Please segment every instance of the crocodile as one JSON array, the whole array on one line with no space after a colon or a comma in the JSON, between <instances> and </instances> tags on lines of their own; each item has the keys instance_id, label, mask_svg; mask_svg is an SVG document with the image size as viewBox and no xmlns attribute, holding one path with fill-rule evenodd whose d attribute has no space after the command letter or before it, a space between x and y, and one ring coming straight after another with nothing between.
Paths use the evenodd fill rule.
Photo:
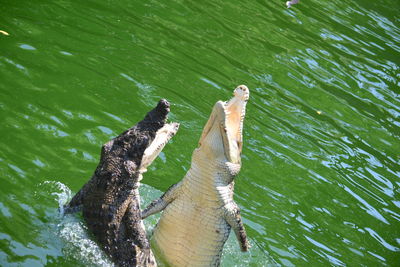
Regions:
<instances>
[{"instance_id":1,"label":"crocodile","mask_svg":"<svg viewBox=\"0 0 400 267\"><path fill-rule=\"evenodd\" d=\"M239 172L241 167L242 133L246 104L249 98L249 89L244 85L240 85L234 91L234 97L227 102L219 101L215 104L201 135L198 146L194 151L192 155L191 167L182 180L168 189L161 197L153 201L142 212L142 218L144 219L153 214L163 211L160 219L154 229L150 242L154 253L160 262L168 266L219 266L223 247L230 233L231 228L233 228L242 251L246 251L250 248L238 205L233 201L234 178Z\"/></svg>"},{"instance_id":2,"label":"crocodile","mask_svg":"<svg viewBox=\"0 0 400 267\"><path fill-rule=\"evenodd\" d=\"M95 237L101 247L117 266L156 266L156 262L149 243L141 217L140 198L138 189L142 175L168 142L176 133L179 127L179 123L166 123L167 117L170 110L170 103L163 98L152 111L147 113L144 119L137 124L111 140L102 146L100 160L98 165L92 177L72 199L65 208L66 213L81 210L89 230Z\"/></svg>"}]
</instances>

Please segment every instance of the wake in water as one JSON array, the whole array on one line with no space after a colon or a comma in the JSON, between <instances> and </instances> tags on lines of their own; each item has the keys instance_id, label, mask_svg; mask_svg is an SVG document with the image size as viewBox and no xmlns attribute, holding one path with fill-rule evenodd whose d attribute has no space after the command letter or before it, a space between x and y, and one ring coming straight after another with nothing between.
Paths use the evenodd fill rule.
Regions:
<instances>
[{"instance_id":1,"label":"wake in water","mask_svg":"<svg viewBox=\"0 0 400 267\"><path fill-rule=\"evenodd\" d=\"M72 192L67 186L60 182L54 181L46 181L43 183L51 186L51 195L55 196L55 200L58 204L60 215L57 225L57 231L56 233L63 242L64 246L62 250L64 255L68 258L72 258L78 261L85 266L93 266L110 267L114 265L108 258L97 244L97 243L90 238L84 222L81 217L76 214L64 214L64 206L72 197Z\"/></svg>"},{"instance_id":2,"label":"wake in water","mask_svg":"<svg viewBox=\"0 0 400 267\"><path fill-rule=\"evenodd\" d=\"M102 250L92 238L91 240L83 219L77 214L64 214L63 206L71 199L73 194L69 188L61 182L55 181L45 181L43 184L50 186L50 194L55 197L54 199L57 203L60 213L57 219L57 229L56 234L64 244L62 251L65 257L76 260L84 266L93 266L110 267L114 266ZM234 235L232 232L224 247L221 266L233 266L237 267L254 266L269 266L272 264L267 264L268 259L263 252L259 249L255 243L250 241L251 247L250 251L246 253L241 253ZM162 192L143 183L140 188L141 202L141 206L147 206L153 200L161 196ZM161 214L157 214L146 219L144 223L147 231L150 235ZM263 264L259 263L266 262Z\"/></svg>"}]
</instances>

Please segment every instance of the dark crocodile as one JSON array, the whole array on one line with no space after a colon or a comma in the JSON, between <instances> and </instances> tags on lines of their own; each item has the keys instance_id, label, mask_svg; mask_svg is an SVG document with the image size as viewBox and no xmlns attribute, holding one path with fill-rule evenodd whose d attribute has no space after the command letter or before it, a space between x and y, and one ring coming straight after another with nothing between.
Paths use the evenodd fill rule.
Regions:
<instances>
[{"instance_id":1,"label":"dark crocodile","mask_svg":"<svg viewBox=\"0 0 400 267\"><path fill-rule=\"evenodd\" d=\"M92 177L72 199L65 208L66 213L82 209L84 218L89 229L94 235L101 247L118 266L157 266L148 241L140 212L140 198L138 189L142 175L167 143L176 133L179 127L178 123L166 123L170 105L167 100L160 100L157 106L147 114L141 122L119 135L102 146L100 161Z\"/></svg>"}]
</instances>

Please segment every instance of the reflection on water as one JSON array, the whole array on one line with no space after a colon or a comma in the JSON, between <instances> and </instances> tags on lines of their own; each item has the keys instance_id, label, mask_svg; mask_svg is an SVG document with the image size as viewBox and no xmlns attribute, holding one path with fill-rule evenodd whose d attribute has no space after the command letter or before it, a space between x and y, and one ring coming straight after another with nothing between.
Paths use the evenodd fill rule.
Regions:
<instances>
[{"instance_id":1,"label":"reflection on water","mask_svg":"<svg viewBox=\"0 0 400 267\"><path fill-rule=\"evenodd\" d=\"M28 1L9 1L1 6L0 29L10 34L0 34L0 69L2 81L0 85L0 266L56 265L61 266L110 265L87 234L81 216L59 216L57 200L65 201L86 182L97 164L101 145L139 120L162 97L172 102L170 119L181 123L180 131L145 175L142 196L148 201L182 178L190 165L190 157L213 105L218 99L226 99L237 84L246 84L252 92L244 127L243 167L236 182L235 197L240 207L253 246L250 253L242 254L232 236L224 250L223 266L303 265L395 266L399 261L400 237L400 156L400 84L399 59L400 52L399 3L395 1L303 1L287 10L284 1L228 1L186 2L124 1L98 2L45 1L39 5ZM145 223L150 229L156 221L156 217Z\"/></svg>"}]
</instances>

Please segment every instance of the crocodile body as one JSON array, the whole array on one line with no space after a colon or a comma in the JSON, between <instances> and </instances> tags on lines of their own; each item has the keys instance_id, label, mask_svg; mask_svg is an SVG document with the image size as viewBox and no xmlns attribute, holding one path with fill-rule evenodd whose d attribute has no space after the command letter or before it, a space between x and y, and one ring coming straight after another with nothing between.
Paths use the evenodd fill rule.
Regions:
<instances>
[{"instance_id":1,"label":"crocodile body","mask_svg":"<svg viewBox=\"0 0 400 267\"><path fill-rule=\"evenodd\" d=\"M191 166L184 178L169 189L158 199L152 202L142 213L142 219L163 210L160 220L155 228L151 241L152 249L161 262L170 266L219 266L223 247L229 235L231 228L234 230L242 251L247 251L249 247L244 227L241 218L239 209L233 199L234 177L239 173L241 165L242 135L243 121L245 114L245 108L249 95L249 89L243 85L235 89L233 98L227 102L218 101L215 105L208 121L205 126L197 148L193 151Z\"/></svg>"},{"instance_id":2,"label":"crocodile body","mask_svg":"<svg viewBox=\"0 0 400 267\"><path fill-rule=\"evenodd\" d=\"M100 161L92 177L72 199L65 208L66 212L81 209L89 230L95 237L102 248L118 266L157 266L155 261L141 217L140 200L138 189L142 175L157 156L170 138L176 134L179 124L175 123L166 124L167 116L169 112L169 103L165 100L160 100L157 106L147 114L143 120L139 123L102 146Z\"/></svg>"}]
</instances>

